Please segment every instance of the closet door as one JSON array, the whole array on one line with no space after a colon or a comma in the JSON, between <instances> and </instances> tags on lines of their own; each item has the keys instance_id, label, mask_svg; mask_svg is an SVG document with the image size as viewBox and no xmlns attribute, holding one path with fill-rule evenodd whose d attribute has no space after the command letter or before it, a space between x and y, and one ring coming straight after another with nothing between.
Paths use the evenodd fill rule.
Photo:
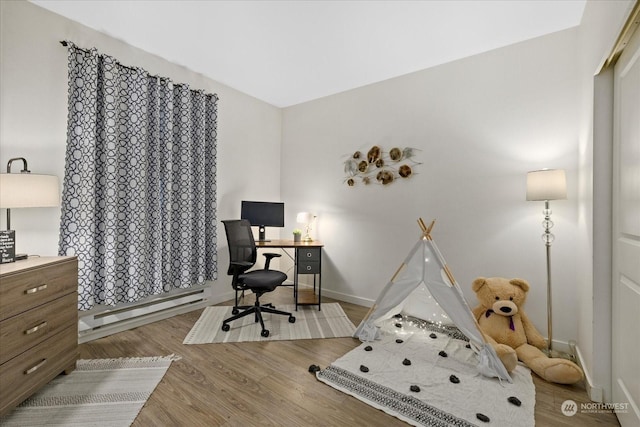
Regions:
<instances>
[{"instance_id":1,"label":"closet door","mask_svg":"<svg viewBox=\"0 0 640 427\"><path fill-rule=\"evenodd\" d=\"M623 427L640 426L640 209L640 31L636 31L622 53L614 68L614 130L613 185L613 230L612 329L613 337L612 360L612 402L626 404L626 408L617 411L618 419Z\"/></svg>"}]
</instances>

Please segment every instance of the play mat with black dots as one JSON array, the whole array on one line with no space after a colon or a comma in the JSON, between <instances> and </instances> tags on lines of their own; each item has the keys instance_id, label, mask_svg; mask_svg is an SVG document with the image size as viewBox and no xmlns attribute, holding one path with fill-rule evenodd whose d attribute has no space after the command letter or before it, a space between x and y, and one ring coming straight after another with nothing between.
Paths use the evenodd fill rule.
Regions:
<instances>
[{"instance_id":1,"label":"play mat with black dots","mask_svg":"<svg viewBox=\"0 0 640 427\"><path fill-rule=\"evenodd\" d=\"M476 369L477 357L462 334L454 328L431 327L423 322L416 322L406 318L390 318L381 325L382 339L362 344L315 374L319 380L368 404L413 425L420 426L534 426L535 390L529 369L520 364L512 374L513 383L483 376Z\"/></svg>"}]
</instances>

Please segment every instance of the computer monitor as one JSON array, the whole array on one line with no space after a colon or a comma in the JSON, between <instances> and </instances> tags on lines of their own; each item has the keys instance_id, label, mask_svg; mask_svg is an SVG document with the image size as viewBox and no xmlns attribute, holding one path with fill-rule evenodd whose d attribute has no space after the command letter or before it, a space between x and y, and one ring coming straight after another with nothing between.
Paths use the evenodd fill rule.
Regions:
<instances>
[{"instance_id":1,"label":"computer monitor","mask_svg":"<svg viewBox=\"0 0 640 427\"><path fill-rule=\"evenodd\" d=\"M243 201L242 200L241 209L241 219L245 219L249 221L252 226L257 226L259 230L259 237L258 241L268 241L265 237L265 227L284 227L284 203L280 202Z\"/></svg>"}]
</instances>

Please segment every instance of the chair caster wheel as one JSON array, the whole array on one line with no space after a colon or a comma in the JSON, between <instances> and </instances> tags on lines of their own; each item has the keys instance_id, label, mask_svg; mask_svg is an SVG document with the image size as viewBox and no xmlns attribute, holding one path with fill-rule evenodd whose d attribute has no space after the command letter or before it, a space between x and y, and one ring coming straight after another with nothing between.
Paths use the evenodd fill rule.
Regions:
<instances>
[{"instance_id":1,"label":"chair caster wheel","mask_svg":"<svg viewBox=\"0 0 640 427\"><path fill-rule=\"evenodd\" d=\"M226 332L230 330L230 326L227 324L223 324L222 327L222 331L225 331Z\"/></svg>"},{"instance_id":2,"label":"chair caster wheel","mask_svg":"<svg viewBox=\"0 0 640 427\"><path fill-rule=\"evenodd\" d=\"M291 323L295 323L296 319L294 316L290 316L288 320L290 324Z\"/></svg>"},{"instance_id":3,"label":"chair caster wheel","mask_svg":"<svg viewBox=\"0 0 640 427\"><path fill-rule=\"evenodd\" d=\"M267 337L269 336L269 330L265 330L267 329L261 331L261 336L266 338Z\"/></svg>"},{"instance_id":4,"label":"chair caster wheel","mask_svg":"<svg viewBox=\"0 0 640 427\"><path fill-rule=\"evenodd\" d=\"M235 308L233 309L232 310L232 315L235 315L239 313L239 310Z\"/></svg>"}]
</instances>

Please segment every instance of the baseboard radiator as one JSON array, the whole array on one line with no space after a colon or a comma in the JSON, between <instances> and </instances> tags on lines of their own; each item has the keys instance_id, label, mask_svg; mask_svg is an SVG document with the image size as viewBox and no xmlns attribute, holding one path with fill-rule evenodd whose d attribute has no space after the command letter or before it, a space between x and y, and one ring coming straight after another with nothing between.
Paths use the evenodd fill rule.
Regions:
<instances>
[{"instance_id":1,"label":"baseboard radiator","mask_svg":"<svg viewBox=\"0 0 640 427\"><path fill-rule=\"evenodd\" d=\"M199 287L151 297L141 302L110 308L99 308L79 313L79 322L78 326L79 336L79 343L90 341L157 321L198 309L212 304L208 296L209 290L208 286Z\"/></svg>"}]
</instances>

